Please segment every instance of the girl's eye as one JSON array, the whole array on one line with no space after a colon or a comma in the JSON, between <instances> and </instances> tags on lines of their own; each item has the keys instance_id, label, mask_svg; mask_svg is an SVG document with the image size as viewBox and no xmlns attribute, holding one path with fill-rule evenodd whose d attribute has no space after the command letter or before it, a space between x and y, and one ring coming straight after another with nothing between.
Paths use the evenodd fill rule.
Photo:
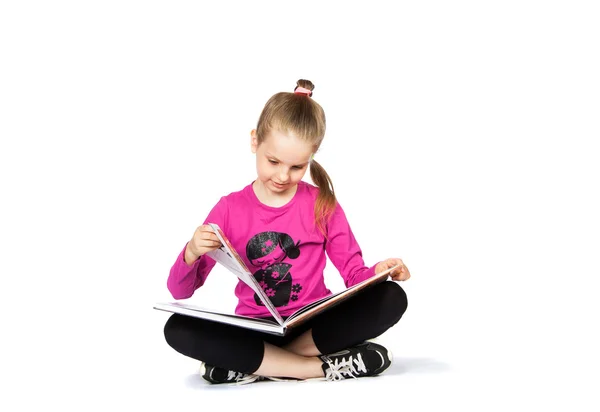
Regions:
<instances>
[{"instance_id":1,"label":"girl's eye","mask_svg":"<svg viewBox=\"0 0 600 412\"><path fill-rule=\"evenodd\" d=\"M273 160L269 160L270 163L275 165L279 163Z\"/></svg>"},{"instance_id":2,"label":"girl's eye","mask_svg":"<svg viewBox=\"0 0 600 412\"><path fill-rule=\"evenodd\" d=\"M300 166L294 166L291 168L298 170L302 169L304 167Z\"/></svg>"}]
</instances>

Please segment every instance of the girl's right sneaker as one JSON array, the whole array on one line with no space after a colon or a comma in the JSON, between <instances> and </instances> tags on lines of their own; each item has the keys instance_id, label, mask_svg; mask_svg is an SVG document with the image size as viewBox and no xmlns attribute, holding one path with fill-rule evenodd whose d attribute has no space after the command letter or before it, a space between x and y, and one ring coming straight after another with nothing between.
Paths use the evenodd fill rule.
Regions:
<instances>
[{"instance_id":1,"label":"girl's right sneaker","mask_svg":"<svg viewBox=\"0 0 600 412\"><path fill-rule=\"evenodd\" d=\"M201 365L200 372L203 378L209 382L215 384L228 383L245 384L254 382L263 379L259 375L246 374L229 370L223 368L212 366L202 362Z\"/></svg>"},{"instance_id":2,"label":"girl's right sneaker","mask_svg":"<svg viewBox=\"0 0 600 412\"><path fill-rule=\"evenodd\" d=\"M323 362L322 368L325 374L325 379L332 381L350 378L355 378L367 376L373 376L379 374L388 368L391 364L393 357L391 352L381 345L368 341L353 347L333 354L319 356Z\"/></svg>"}]
</instances>

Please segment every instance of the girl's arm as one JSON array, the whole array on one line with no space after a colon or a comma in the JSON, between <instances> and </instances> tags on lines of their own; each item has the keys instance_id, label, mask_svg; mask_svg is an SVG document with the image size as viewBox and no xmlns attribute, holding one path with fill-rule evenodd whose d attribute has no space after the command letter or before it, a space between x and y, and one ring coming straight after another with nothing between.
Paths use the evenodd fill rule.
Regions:
<instances>
[{"instance_id":1,"label":"girl's arm","mask_svg":"<svg viewBox=\"0 0 600 412\"><path fill-rule=\"evenodd\" d=\"M192 296L195 291L204 284L210 272L216 263L213 259L206 255L201 256L189 264L186 261L186 252L189 242L188 242L179 255L171 268L167 282L167 287L174 299L186 299ZM225 230L227 230L228 210L226 198L224 196L211 211L204 222L204 226L208 223L215 223ZM188 251L188 262L190 259L190 254Z\"/></svg>"},{"instance_id":2,"label":"girl's arm","mask_svg":"<svg viewBox=\"0 0 600 412\"><path fill-rule=\"evenodd\" d=\"M337 269L344 280L346 287L350 287L368 278L374 276L376 265L370 267L366 267L362 256L362 252L353 234L344 212L338 203L327 225L327 230L326 251L330 259Z\"/></svg>"},{"instance_id":3,"label":"girl's arm","mask_svg":"<svg viewBox=\"0 0 600 412\"><path fill-rule=\"evenodd\" d=\"M185 257L187 242L171 269L169 275L167 282L167 286L174 299L186 299L192 296L195 291L203 285L210 272L216 263L215 261L206 255L200 257L190 265L186 264Z\"/></svg>"}]
</instances>

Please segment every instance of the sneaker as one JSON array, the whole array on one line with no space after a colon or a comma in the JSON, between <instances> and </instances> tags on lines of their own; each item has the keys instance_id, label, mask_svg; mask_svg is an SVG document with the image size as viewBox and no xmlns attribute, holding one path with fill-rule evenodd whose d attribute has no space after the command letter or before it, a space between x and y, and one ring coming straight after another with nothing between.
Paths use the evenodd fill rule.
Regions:
<instances>
[{"instance_id":1,"label":"sneaker","mask_svg":"<svg viewBox=\"0 0 600 412\"><path fill-rule=\"evenodd\" d=\"M345 379L350 377L355 378L367 376L373 376L379 374L385 370L391 365L392 357L392 353L382 346L378 344L367 341L351 348L332 354L319 356L323 363L322 368L325 374L325 379L331 381Z\"/></svg>"},{"instance_id":2,"label":"sneaker","mask_svg":"<svg viewBox=\"0 0 600 412\"><path fill-rule=\"evenodd\" d=\"M261 377L257 375L247 374L209 365L203 362L202 362L200 370L201 376L207 381L213 384L229 383L242 384L251 383L261 379Z\"/></svg>"}]
</instances>

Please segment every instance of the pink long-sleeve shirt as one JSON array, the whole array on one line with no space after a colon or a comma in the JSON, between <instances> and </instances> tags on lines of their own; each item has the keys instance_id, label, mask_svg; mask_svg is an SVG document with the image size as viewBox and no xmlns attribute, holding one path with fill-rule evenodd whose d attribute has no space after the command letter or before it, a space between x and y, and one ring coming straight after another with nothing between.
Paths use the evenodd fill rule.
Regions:
<instances>
[{"instance_id":1,"label":"pink long-sleeve shirt","mask_svg":"<svg viewBox=\"0 0 600 412\"><path fill-rule=\"evenodd\" d=\"M292 200L282 207L270 207L260 202L250 184L240 191L222 197L210 212L204 223L215 223L219 225L282 316L287 316L309 303L331 294L324 282L323 272L326 265L326 254L342 276L347 288L374 275L375 265L369 268L365 266L360 248L352 232L343 210L338 203L326 226L327 240L314 224L314 207L319 188L301 181ZM168 288L175 299L185 299L191 297L195 291L202 286L216 262L205 254L190 266L184 260L185 246L171 269L167 283ZM255 317L269 317L270 313L246 284L240 281L234 290L239 301L235 313Z\"/></svg>"}]
</instances>

